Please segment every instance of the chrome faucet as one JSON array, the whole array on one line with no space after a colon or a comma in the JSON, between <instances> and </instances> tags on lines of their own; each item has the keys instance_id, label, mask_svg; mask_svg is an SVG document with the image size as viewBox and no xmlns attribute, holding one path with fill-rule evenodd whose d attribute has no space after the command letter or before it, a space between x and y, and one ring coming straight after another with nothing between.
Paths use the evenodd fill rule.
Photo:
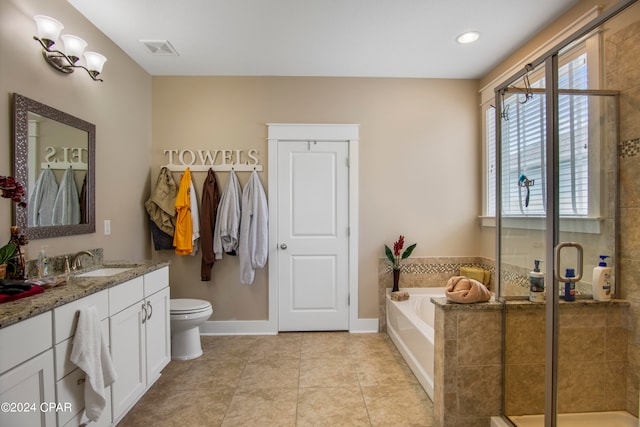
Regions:
<instances>
[{"instance_id":1,"label":"chrome faucet","mask_svg":"<svg viewBox=\"0 0 640 427\"><path fill-rule=\"evenodd\" d=\"M74 271L81 269L82 269L81 259L81 256L86 255L93 257L94 255L93 253L87 250L83 250L85 251L80 251L75 254L72 259L71 265L71 269Z\"/></svg>"}]
</instances>

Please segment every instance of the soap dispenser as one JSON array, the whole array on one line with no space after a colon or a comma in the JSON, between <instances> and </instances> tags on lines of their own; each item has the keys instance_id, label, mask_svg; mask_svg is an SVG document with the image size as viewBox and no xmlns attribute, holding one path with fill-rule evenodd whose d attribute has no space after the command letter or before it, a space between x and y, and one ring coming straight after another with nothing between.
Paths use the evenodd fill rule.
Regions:
<instances>
[{"instance_id":1,"label":"soap dispenser","mask_svg":"<svg viewBox=\"0 0 640 427\"><path fill-rule=\"evenodd\" d=\"M46 277L48 274L48 259L46 255L45 249L44 245L39 252L38 260L37 263L38 271L38 275L41 279L42 278Z\"/></svg>"},{"instance_id":2,"label":"soap dispenser","mask_svg":"<svg viewBox=\"0 0 640 427\"><path fill-rule=\"evenodd\" d=\"M544 283L544 273L540 271L540 263L544 261L536 259L534 262L534 270L530 272L530 293L529 300L532 302L545 302Z\"/></svg>"},{"instance_id":3,"label":"soap dispenser","mask_svg":"<svg viewBox=\"0 0 640 427\"><path fill-rule=\"evenodd\" d=\"M593 299L597 301L610 301L612 292L611 273L611 267L607 266L605 259L610 257L604 255L600 255L600 261L597 267L593 268L592 289Z\"/></svg>"}]
</instances>

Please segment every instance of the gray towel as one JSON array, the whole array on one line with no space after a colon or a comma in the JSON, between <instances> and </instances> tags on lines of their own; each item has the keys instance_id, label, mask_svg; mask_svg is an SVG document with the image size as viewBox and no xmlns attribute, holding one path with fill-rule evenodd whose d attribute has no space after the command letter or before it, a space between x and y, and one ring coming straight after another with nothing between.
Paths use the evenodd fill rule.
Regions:
<instances>
[{"instance_id":1,"label":"gray towel","mask_svg":"<svg viewBox=\"0 0 640 427\"><path fill-rule=\"evenodd\" d=\"M239 248L240 274L240 280L242 284L253 284L255 273L255 268L263 268L266 264L268 253L268 212L267 199L262 185L256 171L254 169L243 191L242 198L241 218Z\"/></svg>"},{"instance_id":2,"label":"gray towel","mask_svg":"<svg viewBox=\"0 0 640 427\"><path fill-rule=\"evenodd\" d=\"M49 168L45 168L41 172L29 201L28 208L28 222L30 226L41 226L53 224L53 209L58 190L58 185L54 172Z\"/></svg>"},{"instance_id":3,"label":"gray towel","mask_svg":"<svg viewBox=\"0 0 640 427\"><path fill-rule=\"evenodd\" d=\"M80 224L80 209L79 196L75 180L73 168L69 168L65 170L53 207L53 225L63 225Z\"/></svg>"},{"instance_id":4,"label":"gray towel","mask_svg":"<svg viewBox=\"0 0 640 427\"><path fill-rule=\"evenodd\" d=\"M226 253L230 255L235 255L238 248L241 216L241 210L242 190L233 168L229 174L229 179L222 195L220 201L217 211L217 217L214 230L214 251L216 259L222 259L222 252Z\"/></svg>"}]
</instances>

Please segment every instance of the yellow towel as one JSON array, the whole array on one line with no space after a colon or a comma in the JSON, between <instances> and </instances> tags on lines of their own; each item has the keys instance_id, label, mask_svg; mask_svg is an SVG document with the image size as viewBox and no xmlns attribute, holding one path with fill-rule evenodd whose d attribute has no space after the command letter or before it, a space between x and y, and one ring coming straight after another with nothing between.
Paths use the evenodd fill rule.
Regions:
<instances>
[{"instance_id":1,"label":"yellow towel","mask_svg":"<svg viewBox=\"0 0 640 427\"><path fill-rule=\"evenodd\" d=\"M488 285L490 280L490 272L481 268L477 267L471 267L468 266L464 267L460 267L460 276L462 276L479 281L485 285Z\"/></svg>"}]
</instances>

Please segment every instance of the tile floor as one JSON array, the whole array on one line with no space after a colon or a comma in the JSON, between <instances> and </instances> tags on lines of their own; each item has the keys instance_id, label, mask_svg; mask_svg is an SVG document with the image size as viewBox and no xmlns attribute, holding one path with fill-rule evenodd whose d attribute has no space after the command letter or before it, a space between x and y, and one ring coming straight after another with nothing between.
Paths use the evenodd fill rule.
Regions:
<instances>
[{"instance_id":1,"label":"tile floor","mask_svg":"<svg viewBox=\"0 0 640 427\"><path fill-rule=\"evenodd\" d=\"M202 337L204 356L191 361L173 361L165 368L161 377L117 426L123 427L136 426L401 426L433 426L433 404L419 384L390 339L386 334L351 334L347 332L306 332L302 333L284 333L274 336L244 336Z\"/></svg>"}]
</instances>

